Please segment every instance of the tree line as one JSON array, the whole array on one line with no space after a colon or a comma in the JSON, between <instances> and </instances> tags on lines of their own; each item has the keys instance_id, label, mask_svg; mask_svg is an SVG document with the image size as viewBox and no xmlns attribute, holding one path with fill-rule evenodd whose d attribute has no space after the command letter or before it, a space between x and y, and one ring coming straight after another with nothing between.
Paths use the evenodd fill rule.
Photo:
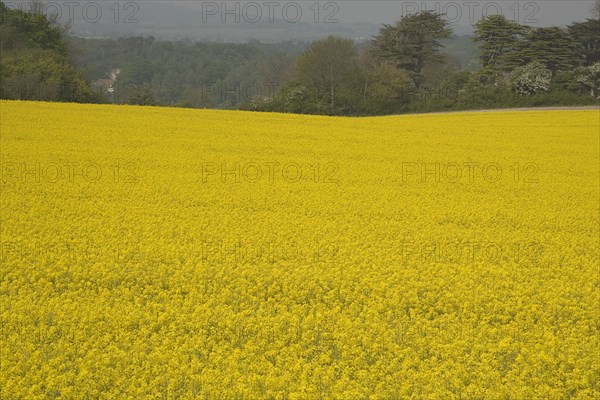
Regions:
<instances>
[{"instance_id":1,"label":"tree line","mask_svg":"<svg viewBox=\"0 0 600 400\"><path fill-rule=\"evenodd\" d=\"M331 115L380 115L397 113L522 106L598 104L600 92L600 23L598 16L563 27L532 27L519 24L500 15L488 16L475 24L472 40L477 47L479 65L476 70L467 70L443 49L447 44L463 45L443 16L432 12L422 12L400 18L396 23L383 25L377 35L367 44L359 44L344 38L332 36L311 43L291 43L265 44L255 41L244 44L173 42L161 42L152 38L90 39L74 38L52 17L42 13L9 9L0 0L0 98L58 101L95 102L204 108L221 108ZM109 71L121 71L113 85L92 85L91 82L106 82Z\"/></svg>"},{"instance_id":2,"label":"tree line","mask_svg":"<svg viewBox=\"0 0 600 400\"><path fill-rule=\"evenodd\" d=\"M452 29L441 15L431 12L423 12L401 18L395 25L383 25L379 33L366 48L360 48L349 40L333 36L313 43L296 61L294 80L287 83L275 96L257 98L243 106L248 109L253 110L336 115L371 115L410 112L498 107L585 104L597 104L600 97L600 20L596 18L574 23L566 27L532 27L518 24L501 15L488 16L475 24L473 39L479 48L480 68L475 72L458 69L441 51L442 41L453 36Z\"/></svg>"}]
</instances>

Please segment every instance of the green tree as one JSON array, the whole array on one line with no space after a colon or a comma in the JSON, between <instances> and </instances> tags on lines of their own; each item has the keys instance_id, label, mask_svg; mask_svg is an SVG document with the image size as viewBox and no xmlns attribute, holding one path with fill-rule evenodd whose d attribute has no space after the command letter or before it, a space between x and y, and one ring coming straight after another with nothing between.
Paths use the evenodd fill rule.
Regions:
<instances>
[{"instance_id":1,"label":"green tree","mask_svg":"<svg viewBox=\"0 0 600 400\"><path fill-rule=\"evenodd\" d=\"M441 16L432 12L422 12L417 14L403 17L394 25L385 24L380 30L378 35L374 38L373 45L376 56L381 59L391 62L399 69L407 70L411 75L415 86L420 87L423 82L422 71L427 64L441 62L443 58L439 51L442 46L440 41L451 36L452 32L447 23Z\"/></svg>"},{"instance_id":2,"label":"green tree","mask_svg":"<svg viewBox=\"0 0 600 400\"><path fill-rule=\"evenodd\" d=\"M589 66L599 61L600 61L600 19L588 19L583 22L576 22L568 26L568 30L575 43L575 52L578 62L583 66Z\"/></svg>"},{"instance_id":3,"label":"green tree","mask_svg":"<svg viewBox=\"0 0 600 400\"><path fill-rule=\"evenodd\" d=\"M400 106L407 103L411 98L414 88L411 78L407 71L398 69L393 65L389 63L378 63L373 68L369 86L367 92L367 102L365 110L370 114L387 114L399 111Z\"/></svg>"},{"instance_id":4,"label":"green tree","mask_svg":"<svg viewBox=\"0 0 600 400\"><path fill-rule=\"evenodd\" d=\"M4 3L0 1L0 26L2 26L2 38L0 41L0 50L11 50L21 48L37 48L41 49L52 50L63 56L67 56L67 48L61 27L55 22L53 18L47 16L41 12L26 12L16 9L9 9Z\"/></svg>"},{"instance_id":5,"label":"green tree","mask_svg":"<svg viewBox=\"0 0 600 400\"><path fill-rule=\"evenodd\" d=\"M474 37L474 41L479 42L480 58L483 68L490 74L509 71L515 67L515 55L521 47L527 29L515 22L510 21L505 17L501 15L491 15L481 20L475 24Z\"/></svg>"},{"instance_id":6,"label":"green tree","mask_svg":"<svg viewBox=\"0 0 600 400\"><path fill-rule=\"evenodd\" d=\"M5 53L0 59L0 65L2 88L1 97L8 99L54 101L77 102L89 101L92 97L92 92L87 82L68 62L65 58L49 50L37 49L29 49Z\"/></svg>"},{"instance_id":7,"label":"green tree","mask_svg":"<svg viewBox=\"0 0 600 400\"><path fill-rule=\"evenodd\" d=\"M56 23L55 19L44 15L41 11L27 12L16 9L9 9L4 3L0 2L0 50L2 57L0 57L0 94L1 98L35 100L84 102L93 100L92 92L87 82L76 68L70 63L68 48L63 28Z\"/></svg>"},{"instance_id":8,"label":"green tree","mask_svg":"<svg viewBox=\"0 0 600 400\"><path fill-rule=\"evenodd\" d=\"M530 63L534 61L538 61L551 71L553 77L560 71L570 70L576 66L575 57L575 51L576 45L574 40L566 29L559 27L544 27L542 28L532 29L527 36L526 42L519 52L521 60L525 63Z\"/></svg>"},{"instance_id":9,"label":"green tree","mask_svg":"<svg viewBox=\"0 0 600 400\"><path fill-rule=\"evenodd\" d=\"M316 41L298 58L296 66L296 76L298 83L317 93L318 100L327 100L330 114L336 114L343 112L343 108L347 107L349 102L344 103L344 99L348 100L356 90L356 78L358 74L357 61L357 48L351 40L333 36L329 37L323 40Z\"/></svg>"}]
</instances>

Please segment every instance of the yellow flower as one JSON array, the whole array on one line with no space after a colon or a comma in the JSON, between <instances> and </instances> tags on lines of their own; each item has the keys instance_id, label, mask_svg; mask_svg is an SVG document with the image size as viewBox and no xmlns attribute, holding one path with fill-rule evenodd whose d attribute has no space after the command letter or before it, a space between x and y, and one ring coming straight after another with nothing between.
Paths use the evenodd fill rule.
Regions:
<instances>
[{"instance_id":1,"label":"yellow flower","mask_svg":"<svg viewBox=\"0 0 600 400\"><path fill-rule=\"evenodd\" d=\"M599 122L597 110L470 113L365 118L340 118L219 111L1 101L1 275L0 284L2 368L0 383L5 398L210 399L576 398L599 397L598 318L598 220Z\"/></svg>"}]
</instances>

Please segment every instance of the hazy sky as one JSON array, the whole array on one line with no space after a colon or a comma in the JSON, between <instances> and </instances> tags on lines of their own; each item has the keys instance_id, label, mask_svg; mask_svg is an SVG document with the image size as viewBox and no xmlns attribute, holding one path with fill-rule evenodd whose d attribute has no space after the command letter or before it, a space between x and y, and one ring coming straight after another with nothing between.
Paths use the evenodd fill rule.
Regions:
<instances>
[{"instance_id":1,"label":"hazy sky","mask_svg":"<svg viewBox=\"0 0 600 400\"><path fill-rule=\"evenodd\" d=\"M320 1L320 19L330 14L340 22L355 22L390 23L395 21L404 13L423 8L433 10L446 11L449 21L462 25L471 25L473 21L480 19L483 13L492 14L501 13L508 18L523 23L542 26L553 25L565 25L575 21L580 21L590 17L594 1L566 0L520 1L513 0L481 1L466 0L448 1L425 1L421 0L411 1L390 0L386 1L352 0L340 0L328 5L328 1ZM302 20L310 22L314 15L314 6L315 0L304 1L300 0L295 3L300 4L304 15ZM211 2L190 0L169 2L193 8L199 9ZM280 19L283 6L293 1L279 0L279 8L274 8L275 17ZM255 3L260 5L265 18L267 18L268 8L262 4L268 0L256 0ZM234 1L228 0L227 3L239 3L242 8L247 1ZM213 1L220 7L221 1ZM255 11L250 7L248 14ZM290 14L295 11L291 7Z\"/></svg>"}]
</instances>

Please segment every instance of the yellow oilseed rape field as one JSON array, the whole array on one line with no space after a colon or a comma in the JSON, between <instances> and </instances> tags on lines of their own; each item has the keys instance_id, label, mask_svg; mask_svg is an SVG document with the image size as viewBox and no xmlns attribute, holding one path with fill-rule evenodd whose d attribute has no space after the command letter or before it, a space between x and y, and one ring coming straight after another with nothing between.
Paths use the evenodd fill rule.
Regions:
<instances>
[{"instance_id":1,"label":"yellow oilseed rape field","mask_svg":"<svg viewBox=\"0 0 600 400\"><path fill-rule=\"evenodd\" d=\"M1 185L1 397L7 399L592 399L600 397L599 223L600 111L519 111L357 118L340 118L219 111L4 101L0 103L2 180Z\"/></svg>"}]
</instances>

